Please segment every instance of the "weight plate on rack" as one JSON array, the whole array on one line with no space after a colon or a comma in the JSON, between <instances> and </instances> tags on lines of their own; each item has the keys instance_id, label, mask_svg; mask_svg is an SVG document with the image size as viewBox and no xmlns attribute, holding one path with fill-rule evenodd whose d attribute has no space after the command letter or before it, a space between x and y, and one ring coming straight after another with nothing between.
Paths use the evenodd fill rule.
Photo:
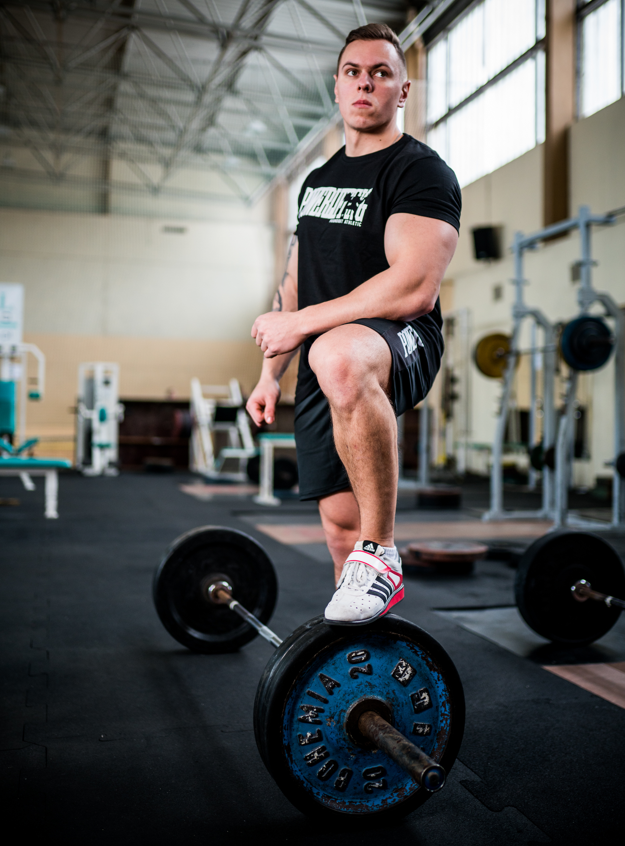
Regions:
<instances>
[{"instance_id":1,"label":"weight plate on rack","mask_svg":"<svg viewBox=\"0 0 625 846\"><path fill-rule=\"evenodd\" d=\"M580 532L563 532L544 536L532 544L523 554L516 574L515 595L519 610L526 623L538 634L557 643L579 646L594 642L606 634L619 618L619 609L607 607L604 603L590 600L579 602L573 596L571 588L577 580L584 579L591 583L593 589L617 597L625 597L625 575L620 558L610 544L596 535Z\"/></svg>"},{"instance_id":2,"label":"weight plate on rack","mask_svg":"<svg viewBox=\"0 0 625 846\"><path fill-rule=\"evenodd\" d=\"M458 752L464 728L464 700L462 686L455 667L443 647L419 627L395 615L389 614L369 626L355 629L328 626L320 616L306 623L287 638L273 655L259 683L255 701L254 726L256 741L263 761L285 796L304 813L328 818L353 817L368 820L404 816L432 796L384 753L362 744L353 736L354 715L370 709L375 710L449 772Z\"/></svg>"},{"instance_id":3,"label":"weight plate on rack","mask_svg":"<svg viewBox=\"0 0 625 846\"><path fill-rule=\"evenodd\" d=\"M614 343L611 331L606 323L600 317L584 315L571 321L565 325L560 338L560 350L563 358L569 367L578 371L591 371L599 368L606 364L611 354Z\"/></svg>"},{"instance_id":4,"label":"weight plate on rack","mask_svg":"<svg viewBox=\"0 0 625 846\"><path fill-rule=\"evenodd\" d=\"M208 599L207 587L218 576L231 584L233 596L265 624L269 623L277 598L277 580L272 562L261 545L251 537L240 531L222 527L204 526L183 534L172 543L155 573L153 584L153 597L158 615L166 629L179 643L196 652L217 653L234 651L254 638L258 632L226 606L215 604Z\"/></svg>"},{"instance_id":5,"label":"weight plate on rack","mask_svg":"<svg viewBox=\"0 0 625 846\"><path fill-rule=\"evenodd\" d=\"M474 351L474 361L479 371L484 375L490 378L502 378L505 372L511 347L511 337L501 333L493 333L482 338L476 345Z\"/></svg>"}]
</instances>

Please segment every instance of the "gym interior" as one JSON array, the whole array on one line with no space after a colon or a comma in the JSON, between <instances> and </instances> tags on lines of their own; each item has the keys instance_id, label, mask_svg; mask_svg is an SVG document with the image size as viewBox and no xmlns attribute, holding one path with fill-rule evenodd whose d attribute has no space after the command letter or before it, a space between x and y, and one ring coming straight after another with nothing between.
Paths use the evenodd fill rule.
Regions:
<instances>
[{"instance_id":1,"label":"gym interior","mask_svg":"<svg viewBox=\"0 0 625 846\"><path fill-rule=\"evenodd\" d=\"M8 1L0 5L0 506L3 815L13 844L37 837L64 844L318 843L399 844L611 844L623 841L625 737L625 302L625 0L94 0L83 2ZM315 501L299 501L293 430L297 360L285 372L275 423L257 428L243 409L261 370L262 354L249 333L257 315L270 310L296 224L298 196L305 177L341 149L345 139L332 88L337 56L348 32L371 21L390 24L404 48L411 89L397 127L438 151L459 177L463 202L459 243L440 289L446 353L428 399L399 418L396 538L404 566L405 600L369 631L325 626L319 619L333 591L332 564Z\"/></svg>"}]
</instances>

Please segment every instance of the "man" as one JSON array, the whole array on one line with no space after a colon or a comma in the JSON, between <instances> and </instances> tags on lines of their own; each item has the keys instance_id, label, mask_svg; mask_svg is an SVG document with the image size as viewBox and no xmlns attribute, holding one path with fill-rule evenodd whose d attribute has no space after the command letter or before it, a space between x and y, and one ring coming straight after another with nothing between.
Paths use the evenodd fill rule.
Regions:
<instances>
[{"instance_id":1,"label":"man","mask_svg":"<svg viewBox=\"0 0 625 846\"><path fill-rule=\"evenodd\" d=\"M397 109L404 107L409 89L404 55L396 35L384 24L369 24L351 32L339 57L334 92L344 122L346 146L305 180L299 200L298 226L290 247L286 271L275 297L273 311L257 318L251 333L265 355L261 377L246 406L256 424L273 422L280 393L279 380L297 349L301 350L295 406L295 422L301 499L318 499L320 516L334 564L337 589L324 614L328 624L365 625L386 613L404 594L400 559L393 540L398 476L397 417L426 397L439 368L443 347L439 287L457 244L461 198L455 175L434 151L397 129Z\"/></svg>"}]
</instances>

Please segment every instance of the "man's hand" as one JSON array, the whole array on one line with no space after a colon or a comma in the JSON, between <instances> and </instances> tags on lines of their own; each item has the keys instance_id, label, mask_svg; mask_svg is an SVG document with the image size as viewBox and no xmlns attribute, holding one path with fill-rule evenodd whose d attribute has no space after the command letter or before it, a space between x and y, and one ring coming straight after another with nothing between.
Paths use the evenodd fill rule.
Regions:
<instances>
[{"instance_id":1,"label":"man's hand","mask_svg":"<svg viewBox=\"0 0 625 846\"><path fill-rule=\"evenodd\" d=\"M274 422L275 416L275 408L281 396L281 390L277 380L269 379L261 379L248 399L246 406L247 410L255 424L259 427L263 422L270 424Z\"/></svg>"},{"instance_id":2,"label":"man's hand","mask_svg":"<svg viewBox=\"0 0 625 846\"><path fill-rule=\"evenodd\" d=\"M264 353L265 358L272 358L278 355L294 351L303 343L307 336L300 328L300 319L299 312L279 311L273 311L259 316L253 325L251 334L255 339L257 344Z\"/></svg>"}]
</instances>

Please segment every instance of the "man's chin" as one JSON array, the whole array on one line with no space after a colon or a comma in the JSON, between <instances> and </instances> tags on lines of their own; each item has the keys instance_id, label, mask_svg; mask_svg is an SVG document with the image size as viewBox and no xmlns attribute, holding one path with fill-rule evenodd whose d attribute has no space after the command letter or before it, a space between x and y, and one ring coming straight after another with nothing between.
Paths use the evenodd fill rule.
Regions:
<instances>
[{"instance_id":1,"label":"man's chin","mask_svg":"<svg viewBox=\"0 0 625 846\"><path fill-rule=\"evenodd\" d=\"M367 134L373 134L384 131L388 124L388 123L377 118L369 118L365 116L357 116L344 117L345 122L350 129Z\"/></svg>"}]
</instances>

